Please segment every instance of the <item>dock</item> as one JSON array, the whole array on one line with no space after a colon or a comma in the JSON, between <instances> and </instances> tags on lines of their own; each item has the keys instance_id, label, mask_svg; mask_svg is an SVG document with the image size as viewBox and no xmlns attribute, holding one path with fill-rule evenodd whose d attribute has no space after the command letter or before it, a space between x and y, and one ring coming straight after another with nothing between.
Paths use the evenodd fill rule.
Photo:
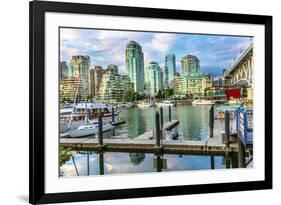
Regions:
<instances>
[{"instance_id":1,"label":"dock","mask_svg":"<svg viewBox=\"0 0 281 205\"><path fill-rule=\"evenodd\" d=\"M211 106L209 113L209 134L205 140L195 141L196 140L179 139L175 140L171 139L166 139L167 132L171 130L180 124L179 120L171 120L171 108L169 105L169 118L167 122L163 123L163 110L161 107L159 112L155 112L155 128L144 133L132 139L128 136L112 136L112 138L103 138L102 127L102 116L99 117L99 133L97 137L79 138L60 138L60 145L66 148L70 148L76 150L95 151L99 153L108 152L122 152L153 153L157 155L162 154L174 154L207 155L211 156L218 155L225 156L235 154L238 158L238 167L242 168L247 166L250 162L246 162L246 157L251 155L251 149L248 149L245 143L241 138L241 135L237 131L235 120L230 116L228 111L225 111L225 115L224 120L216 120L214 116L214 106Z\"/></svg>"},{"instance_id":2,"label":"dock","mask_svg":"<svg viewBox=\"0 0 281 205\"><path fill-rule=\"evenodd\" d=\"M231 144L228 148L223 142L222 134L218 134L218 130L214 138L209 138L204 141L182 140L161 140L161 146L160 151L164 153L171 154L177 153L184 154L190 154L211 155L209 154L223 155L227 152L238 152L237 144ZM133 139L125 138L120 139L117 135L116 138L108 139L103 139L103 147L105 151L118 152L141 152L154 153L159 152L159 147L158 150L156 146L155 135L155 129L147 132ZM100 148L99 140L95 138L60 138L60 145L68 148L72 148L76 150L99 150ZM170 130L179 125L179 120L172 120L171 122L167 122L163 124L163 130Z\"/></svg>"}]
</instances>

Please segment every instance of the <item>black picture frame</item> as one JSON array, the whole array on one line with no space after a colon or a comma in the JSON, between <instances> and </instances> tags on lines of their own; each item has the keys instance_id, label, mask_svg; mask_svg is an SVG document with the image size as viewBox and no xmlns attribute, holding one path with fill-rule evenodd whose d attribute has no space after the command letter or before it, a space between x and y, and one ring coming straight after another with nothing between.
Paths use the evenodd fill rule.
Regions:
<instances>
[{"instance_id":1,"label":"black picture frame","mask_svg":"<svg viewBox=\"0 0 281 205\"><path fill-rule=\"evenodd\" d=\"M29 203L34 204L99 200L148 197L205 193L224 192L249 190L272 189L272 17L270 16L222 13L193 11L147 8L128 7L120 6L111 6L88 4L67 3L57 2L34 1L29 4L30 20L30 40L29 38L30 46L30 75L30 83L29 87L30 95L29 119L30 125L30 139L29 150L30 154L29 177ZM242 23L264 25L265 29L265 134L265 180L261 181L238 182L232 183L206 184L176 186L144 188L98 191L94 191L63 193L45 193L45 176L44 155L45 151L44 140L45 95L44 65L45 57L44 49L45 29L44 16L45 12L51 12L72 13L135 17L190 20L195 20L213 22Z\"/></svg>"}]
</instances>

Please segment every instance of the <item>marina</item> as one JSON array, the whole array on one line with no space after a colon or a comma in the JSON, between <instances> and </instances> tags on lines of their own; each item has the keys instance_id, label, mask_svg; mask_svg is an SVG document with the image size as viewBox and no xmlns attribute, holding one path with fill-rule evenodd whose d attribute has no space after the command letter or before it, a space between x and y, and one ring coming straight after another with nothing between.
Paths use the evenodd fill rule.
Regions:
<instances>
[{"instance_id":1,"label":"marina","mask_svg":"<svg viewBox=\"0 0 281 205\"><path fill-rule=\"evenodd\" d=\"M63 150L70 150L71 156L79 155L82 153L92 153L91 155L106 155L106 153L115 153L124 156L135 154L138 155L149 155L162 158L167 155L176 156L192 156L193 160L197 159L199 160L205 156L210 157L212 166L214 157L224 160L229 158L233 161L233 165L227 165L226 167L252 167L252 144L241 141L241 133L237 132L237 122L236 115L234 116L232 112L237 110L240 106L236 106L215 105L217 106L205 105L196 106L188 105L178 105L175 107L155 107L143 108L133 107L131 108L123 107L118 117L124 121L117 121L115 127L110 131L105 133L100 131L94 135L78 138L60 137L60 144ZM168 137L169 133L175 133L179 136L175 140ZM199 124L192 124L198 120ZM189 136L182 134L187 132ZM142 129L135 130L137 127ZM139 127L134 125L138 123ZM220 115L224 112L224 116ZM87 165L83 163L83 167Z\"/></svg>"}]
</instances>

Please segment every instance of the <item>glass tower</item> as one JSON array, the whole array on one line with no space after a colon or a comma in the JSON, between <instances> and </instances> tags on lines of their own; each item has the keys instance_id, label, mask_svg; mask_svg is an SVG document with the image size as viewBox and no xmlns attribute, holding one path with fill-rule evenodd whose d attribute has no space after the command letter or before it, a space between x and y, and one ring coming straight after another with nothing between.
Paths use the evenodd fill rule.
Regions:
<instances>
[{"instance_id":1,"label":"glass tower","mask_svg":"<svg viewBox=\"0 0 281 205\"><path fill-rule=\"evenodd\" d=\"M153 62L155 61L151 62L146 66L145 73L145 78L146 92L152 97L154 97L158 92L162 90L162 73L160 67L157 62Z\"/></svg>"},{"instance_id":2,"label":"glass tower","mask_svg":"<svg viewBox=\"0 0 281 205\"><path fill-rule=\"evenodd\" d=\"M126 46L126 51L125 55L126 61L126 70L128 75L130 79L133 84L133 88L134 92L141 93L143 93L144 89L144 62L142 49L140 45L136 42L134 41L130 41Z\"/></svg>"},{"instance_id":3,"label":"glass tower","mask_svg":"<svg viewBox=\"0 0 281 205\"><path fill-rule=\"evenodd\" d=\"M164 85L165 89L169 88L173 88L173 82L176 71L176 61L175 54L169 54L165 56L165 61L164 78Z\"/></svg>"},{"instance_id":4,"label":"glass tower","mask_svg":"<svg viewBox=\"0 0 281 205\"><path fill-rule=\"evenodd\" d=\"M191 55L187 55L183 57L182 57L181 61L182 65L182 74L184 75L188 75L196 73L198 73L200 69L200 63L199 59L195 56Z\"/></svg>"}]
</instances>

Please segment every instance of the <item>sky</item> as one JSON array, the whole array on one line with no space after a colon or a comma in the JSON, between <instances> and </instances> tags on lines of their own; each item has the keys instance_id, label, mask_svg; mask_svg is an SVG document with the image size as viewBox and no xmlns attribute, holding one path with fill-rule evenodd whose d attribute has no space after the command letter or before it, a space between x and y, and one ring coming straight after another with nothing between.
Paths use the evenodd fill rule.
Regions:
<instances>
[{"instance_id":1,"label":"sky","mask_svg":"<svg viewBox=\"0 0 281 205\"><path fill-rule=\"evenodd\" d=\"M60 61L70 62L72 55L88 55L91 59L91 67L98 65L102 66L104 69L110 64L115 64L119 66L119 73L126 74L125 67L125 53L126 45L131 39L137 42L141 45L144 56L144 63L146 66L149 62L154 61L158 62L161 68L164 69L164 63L165 55L172 53L176 55L176 68L177 72L181 73L181 66L180 59L184 56L189 54L197 56L200 61L200 71L204 73L208 73L214 76L220 75L223 69L228 69L242 53L251 43L251 37L219 35L211 35L167 33L132 31L119 31L107 30L87 29L65 28L60 28Z\"/></svg>"}]
</instances>

